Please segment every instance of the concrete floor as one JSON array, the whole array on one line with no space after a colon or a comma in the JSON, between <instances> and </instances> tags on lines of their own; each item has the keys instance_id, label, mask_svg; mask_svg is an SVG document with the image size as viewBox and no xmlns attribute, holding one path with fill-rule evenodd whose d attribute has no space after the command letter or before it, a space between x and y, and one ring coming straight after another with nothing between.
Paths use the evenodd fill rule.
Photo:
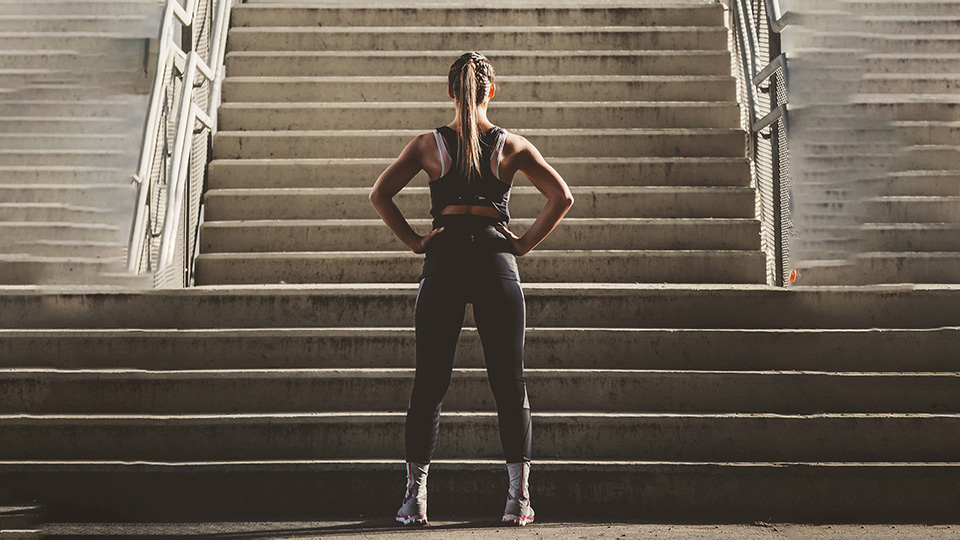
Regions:
<instances>
[{"instance_id":1,"label":"concrete floor","mask_svg":"<svg viewBox=\"0 0 960 540\"><path fill-rule=\"evenodd\" d=\"M272 522L173 524L52 524L45 527L44 532L48 538L146 538L205 537L270 540L289 539L349 539L370 538L378 540L408 540L413 538L432 540L511 540L515 539L548 540L761 540L944 540L960 538L960 524L945 525L903 524L845 524L819 525L771 523L700 525L610 523L535 523L522 528L506 527L480 520L435 522L425 528L404 528L385 520L360 522Z\"/></svg>"}]
</instances>

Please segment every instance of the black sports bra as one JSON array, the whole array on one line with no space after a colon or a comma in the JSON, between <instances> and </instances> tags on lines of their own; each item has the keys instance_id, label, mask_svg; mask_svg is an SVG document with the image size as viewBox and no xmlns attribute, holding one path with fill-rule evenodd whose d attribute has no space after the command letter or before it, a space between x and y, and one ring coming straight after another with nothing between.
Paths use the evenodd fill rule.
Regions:
<instances>
[{"instance_id":1,"label":"black sports bra","mask_svg":"<svg viewBox=\"0 0 960 540\"><path fill-rule=\"evenodd\" d=\"M499 166L507 131L497 126L480 134L481 152L480 160L481 166L481 177L470 184L458 174L456 165L451 155L458 155L458 133L447 126L434 129L434 134L442 164L441 177L429 183L432 204L431 215L436 219L445 207L451 205L471 205L492 207L502 215L502 221L505 225L509 220L508 204L511 185L500 180L499 175Z\"/></svg>"}]
</instances>

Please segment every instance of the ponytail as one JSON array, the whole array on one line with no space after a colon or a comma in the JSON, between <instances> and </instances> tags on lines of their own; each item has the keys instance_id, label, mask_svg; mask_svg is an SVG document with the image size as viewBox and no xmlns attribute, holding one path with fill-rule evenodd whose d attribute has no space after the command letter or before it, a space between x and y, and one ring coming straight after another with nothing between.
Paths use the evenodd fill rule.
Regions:
<instances>
[{"instance_id":1,"label":"ponytail","mask_svg":"<svg viewBox=\"0 0 960 540\"><path fill-rule=\"evenodd\" d=\"M486 97L493 82L493 69L487 58L482 53L464 53L452 66L447 80L454 92L461 122L459 137L457 168L459 174L469 182L480 176L480 145L478 119L478 106Z\"/></svg>"}]
</instances>

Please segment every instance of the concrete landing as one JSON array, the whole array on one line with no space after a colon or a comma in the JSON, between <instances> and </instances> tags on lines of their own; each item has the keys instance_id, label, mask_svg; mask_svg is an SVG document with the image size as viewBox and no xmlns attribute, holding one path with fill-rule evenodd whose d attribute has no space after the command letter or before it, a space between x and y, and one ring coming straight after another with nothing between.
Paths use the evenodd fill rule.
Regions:
<instances>
[{"instance_id":1,"label":"concrete landing","mask_svg":"<svg viewBox=\"0 0 960 540\"><path fill-rule=\"evenodd\" d=\"M437 521L422 529L404 529L386 519L375 519L363 521L208 523L169 524L53 524L46 526L44 532L47 538L69 538L82 536L89 538L162 538L222 535L233 538L255 538L261 540L286 538L317 539L375 538L379 540L407 540L413 536L426 540L500 540L523 539L552 540L582 539L597 540L659 539L668 540L881 540L944 540L956 538L960 525L886 524L868 524L816 525L758 522L751 524L707 524L689 525L667 524L535 522L522 529L502 527L495 519L456 519Z\"/></svg>"}]
</instances>

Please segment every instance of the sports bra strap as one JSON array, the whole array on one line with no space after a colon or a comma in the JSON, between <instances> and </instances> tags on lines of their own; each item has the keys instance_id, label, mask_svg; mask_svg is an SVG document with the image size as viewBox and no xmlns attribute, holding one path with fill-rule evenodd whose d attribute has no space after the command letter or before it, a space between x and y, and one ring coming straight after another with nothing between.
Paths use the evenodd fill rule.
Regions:
<instances>
[{"instance_id":1,"label":"sports bra strap","mask_svg":"<svg viewBox=\"0 0 960 540\"><path fill-rule=\"evenodd\" d=\"M499 168L502 156L502 151L506 137L507 132L501 128L499 136L491 154L491 169L495 177L500 181Z\"/></svg>"},{"instance_id":2,"label":"sports bra strap","mask_svg":"<svg viewBox=\"0 0 960 540\"><path fill-rule=\"evenodd\" d=\"M452 163L452 159L449 155L443 138L438 129L434 129L434 134L435 140L438 148L438 152L440 157L442 170L441 171L441 177L447 174L447 163Z\"/></svg>"}]
</instances>

